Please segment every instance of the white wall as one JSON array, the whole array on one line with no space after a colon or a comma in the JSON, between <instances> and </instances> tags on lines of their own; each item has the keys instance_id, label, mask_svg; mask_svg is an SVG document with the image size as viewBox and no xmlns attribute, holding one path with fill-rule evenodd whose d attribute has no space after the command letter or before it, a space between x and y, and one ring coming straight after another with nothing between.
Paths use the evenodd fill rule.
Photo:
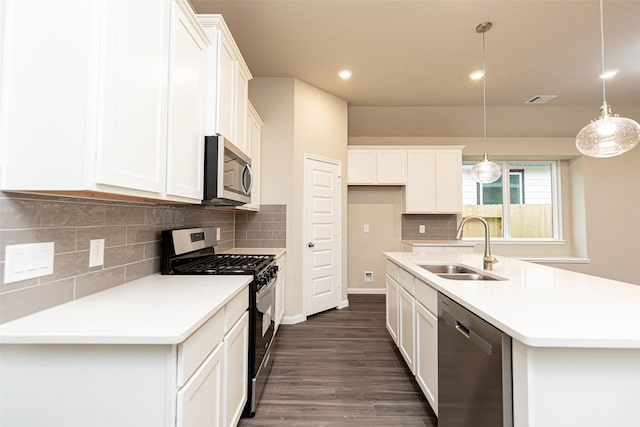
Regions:
<instances>
[{"instance_id":1,"label":"white wall","mask_svg":"<svg viewBox=\"0 0 640 427\"><path fill-rule=\"evenodd\" d=\"M296 79L290 78L254 78L249 84L249 98L264 122L262 137L262 173L261 202L272 204L286 203L287 207L287 253L285 309L285 320L294 321L304 319L303 287L304 283L302 263L305 245L303 241L303 166L305 153L312 154L337 160L342 163L343 176L346 176L347 140L347 103L342 100ZM346 180L342 182L342 236L346 235L347 217ZM343 238L342 261L343 270L342 279L343 300L346 300L346 239Z\"/></svg>"},{"instance_id":2,"label":"white wall","mask_svg":"<svg viewBox=\"0 0 640 427\"><path fill-rule=\"evenodd\" d=\"M401 210L402 192L400 186L350 186L348 190L348 287L350 293L366 293L385 292L385 276L386 268L385 259L382 253L386 251L401 251L402 229L402 215ZM364 283L364 271L373 271L373 283ZM369 225L369 232L364 232L364 224Z\"/></svg>"}]
</instances>

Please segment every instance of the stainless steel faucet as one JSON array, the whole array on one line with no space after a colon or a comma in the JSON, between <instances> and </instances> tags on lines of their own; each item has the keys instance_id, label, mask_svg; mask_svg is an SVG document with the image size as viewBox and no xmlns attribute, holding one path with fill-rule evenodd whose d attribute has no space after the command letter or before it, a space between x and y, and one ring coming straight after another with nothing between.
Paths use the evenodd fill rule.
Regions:
<instances>
[{"instance_id":1,"label":"stainless steel faucet","mask_svg":"<svg viewBox=\"0 0 640 427\"><path fill-rule=\"evenodd\" d=\"M477 220L481 222L484 226L485 232L485 245L483 261L483 269L487 270L491 270L493 268L493 264L497 263L498 261L495 257L491 255L490 244L490 230L489 225L485 219L479 216L473 216L464 217L460 224L457 231L456 238L458 240L462 239L463 229L466 222L470 220Z\"/></svg>"}]
</instances>

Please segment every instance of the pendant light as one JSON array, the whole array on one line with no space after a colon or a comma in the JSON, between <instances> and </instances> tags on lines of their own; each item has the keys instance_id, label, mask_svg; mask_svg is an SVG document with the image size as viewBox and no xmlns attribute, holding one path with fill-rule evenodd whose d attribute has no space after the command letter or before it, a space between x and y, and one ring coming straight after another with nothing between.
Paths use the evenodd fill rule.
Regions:
<instances>
[{"instance_id":1,"label":"pendant light","mask_svg":"<svg viewBox=\"0 0 640 427\"><path fill-rule=\"evenodd\" d=\"M501 174L501 167L496 163L489 160L487 152L486 111L486 83L485 60L485 32L489 31L492 27L492 22L485 22L480 24L476 28L476 32L482 34L483 56L483 122L484 126L483 141L484 153L482 161L474 165L471 170L471 177L477 182L482 184L494 182L500 178Z\"/></svg>"},{"instance_id":2,"label":"pendant light","mask_svg":"<svg viewBox=\"0 0 640 427\"><path fill-rule=\"evenodd\" d=\"M602 77L602 85L603 103L600 109L600 115L593 120L580 131L576 138L576 147L583 155L599 158L618 156L634 148L640 141L640 125L632 119L620 117L612 112L611 106L606 101L606 79ZM600 24L601 46L601 57L602 73L605 73L604 48L603 0L600 0Z\"/></svg>"}]
</instances>

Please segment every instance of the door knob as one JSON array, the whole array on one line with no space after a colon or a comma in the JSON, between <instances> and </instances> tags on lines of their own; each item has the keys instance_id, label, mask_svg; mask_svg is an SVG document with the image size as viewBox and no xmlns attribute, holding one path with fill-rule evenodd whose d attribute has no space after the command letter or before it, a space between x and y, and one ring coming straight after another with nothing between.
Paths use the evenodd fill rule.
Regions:
<instances>
[{"instance_id":1,"label":"door knob","mask_svg":"<svg viewBox=\"0 0 640 427\"><path fill-rule=\"evenodd\" d=\"M308 244L308 248L309 247L311 248L315 246L314 242L309 242Z\"/></svg>"}]
</instances>

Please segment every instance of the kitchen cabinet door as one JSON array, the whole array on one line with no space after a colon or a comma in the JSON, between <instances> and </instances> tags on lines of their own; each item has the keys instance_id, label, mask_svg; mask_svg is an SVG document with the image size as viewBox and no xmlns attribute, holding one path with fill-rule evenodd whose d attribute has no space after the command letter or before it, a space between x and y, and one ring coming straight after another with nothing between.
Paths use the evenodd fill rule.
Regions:
<instances>
[{"instance_id":1,"label":"kitchen cabinet door","mask_svg":"<svg viewBox=\"0 0 640 427\"><path fill-rule=\"evenodd\" d=\"M348 185L404 185L406 182L406 163L407 155L406 150L400 149L385 149L381 150L375 149L359 149L348 149Z\"/></svg>"},{"instance_id":2,"label":"kitchen cabinet door","mask_svg":"<svg viewBox=\"0 0 640 427\"><path fill-rule=\"evenodd\" d=\"M412 373L414 373L414 297L403 288L399 287L398 291L399 307L399 330L398 339L399 349L401 353Z\"/></svg>"},{"instance_id":3,"label":"kitchen cabinet door","mask_svg":"<svg viewBox=\"0 0 640 427\"><path fill-rule=\"evenodd\" d=\"M403 191L404 205L404 213L436 213L436 185L435 181L436 177L435 164L436 159L434 150L407 150L407 184Z\"/></svg>"},{"instance_id":4,"label":"kitchen cabinet door","mask_svg":"<svg viewBox=\"0 0 640 427\"><path fill-rule=\"evenodd\" d=\"M458 213L462 212L462 163L461 150L454 150L438 149L436 153L435 161L436 165L436 173L435 182L437 183L436 192L436 208L438 213Z\"/></svg>"},{"instance_id":5,"label":"kitchen cabinet door","mask_svg":"<svg viewBox=\"0 0 640 427\"><path fill-rule=\"evenodd\" d=\"M403 191L403 214L454 213L460 213L462 209L462 186L461 181L462 167L461 148L449 149L435 148L437 149L416 149L407 151L407 183Z\"/></svg>"},{"instance_id":6,"label":"kitchen cabinet door","mask_svg":"<svg viewBox=\"0 0 640 427\"><path fill-rule=\"evenodd\" d=\"M167 194L202 200L204 179L203 175L204 155L203 111L202 104L203 100L202 89L204 82L204 54L209 41L201 26L190 11L185 9L185 4L181 2L172 3L171 21L169 92L169 134L167 156Z\"/></svg>"},{"instance_id":7,"label":"kitchen cabinet door","mask_svg":"<svg viewBox=\"0 0 640 427\"><path fill-rule=\"evenodd\" d=\"M236 85L235 96L235 132L234 136L235 140L231 141L246 154L251 158L251 142L247 137L248 100L248 82L251 76L248 70L244 67L242 62L237 61L236 70L236 76L235 81Z\"/></svg>"},{"instance_id":8,"label":"kitchen cabinet door","mask_svg":"<svg viewBox=\"0 0 640 427\"><path fill-rule=\"evenodd\" d=\"M206 359L177 395L176 427L221 427L223 418L222 403L224 391L223 387L224 349L224 344L220 343Z\"/></svg>"},{"instance_id":9,"label":"kitchen cabinet door","mask_svg":"<svg viewBox=\"0 0 640 427\"><path fill-rule=\"evenodd\" d=\"M226 391L224 400L225 414L223 425L229 427L235 427L239 420L247 400L248 362L248 312L245 312L242 316L226 335L224 341L224 355L225 377L224 384Z\"/></svg>"},{"instance_id":10,"label":"kitchen cabinet door","mask_svg":"<svg viewBox=\"0 0 640 427\"><path fill-rule=\"evenodd\" d=\"M398 291L399 285L392 278L387 275L386 278L386 327L394 342L398 345L398 336L399 308Z\"/></svg>"},{"instance_id":11,"label":"kitchen cabinet door","mask_svg":"<svg viewBox=\"0 0 640 427\"><path fill-rule=\"evenodd\" d=\"M205 120L204 131L206 135L221 135L239 148L244 152L251 149L246 138L246 124L248 96L248 82L252 76L222 16L218 14L203 14L198 16L199 21L212 41L212 46L206 51L205 92L204 110Z\"/></svg>"},{"instance_id":12,"label":"kitchen cabinet door","mask_svg":"<svg viewBox=\"0 0 640 427\"><path fill-rule=\"evenodd\" d=\"M406 181L406 168L407 150L377 150L376 175L376 183L379 185L405 185Z\"/></svg>"},{"instance_id":13,"label":"kitchen cabinet door","mask_svg":"<svg viewBox=\"0 0 640 427\"><path fill-rule=\"evenodd\" d=\"M89 105L100 105L97 137L95 182L99 183L160 193L164 193L167 133L167 89L169 46L169 24L170 2L159 2L151 8L146 2L135 1L131 2L106 2L104 18L105 25L98 52L103 58L103 73L96 97Z\"/></svg>"},{"instance_id":14,"label":"kitchen cabinet door","mask_svg":"<svg viewBox=\"0 0 640 427\"><path fill-rule=\"evenodd\" d=\"M415 334L416 338L415 353L415 374L416 380L435 413L438 413L438 336L438 318L421 304L416 302L415 305Z\"/></svg>"},{"instance_id":15,"label":"kitchen cabinet door","mask_svg":"<svg viewBox=\"0 0 640 427\"><path fill-rule=\"evenodd\" d=\"M376 183L376 150L348 150L348 184L355 184L372 185Z\"/></svg>"}]
</instances>

